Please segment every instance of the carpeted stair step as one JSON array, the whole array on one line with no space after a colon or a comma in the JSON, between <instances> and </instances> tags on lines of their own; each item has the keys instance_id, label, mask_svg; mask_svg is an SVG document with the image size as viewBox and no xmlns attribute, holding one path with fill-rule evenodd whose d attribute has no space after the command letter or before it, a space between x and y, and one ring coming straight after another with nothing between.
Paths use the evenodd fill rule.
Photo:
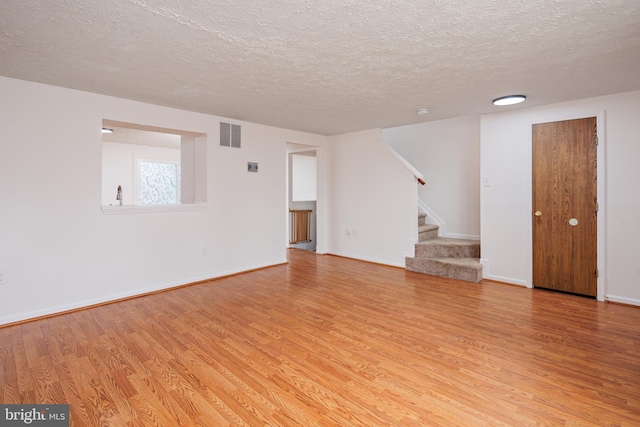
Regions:
<instances>
[{"instance_id":1,"label":"carpeted stair step","mask_svg":"<svg viewBox=\"0 0 640 427\"><path fill-rule=\"evenodd\" d=\"M438 232L439 226L431 224L418 225L418 241L420 242L439 237L438 236Z\"/></svg>"},{"instance_id":2,"label":"carpeted stair step","mask_svg":"<svg viewBox=\"0 0 640 427\"><path fill-rule=\"evenodd\" d=\"M434 258L480 258L480 242L475 240L444 238L440 237L418 242L415 246L415 257Z\"/></svg>"},{"instance_id":3,"label":"carpeted stair step","mask_svg":"<svg viewBox=\"0 0 640 427\"><path fill-rule=\"evenodd\" d=\"M419 212L418 215L418 226L424 225L426 224L426 220L427 214L423 212Z\"/></svg>"},{"instance_id":4,"label":"carpeted stair step","mask_svg":"<svg viewBox=\"0 0 640 427\"><path fill-rule=\"evenodd\" d=\"M406 270L428 274L476 283L482 280L482 266L477 258L430 258L406 257Z\"/></svg>"},{"instance_id":5,"label":"carpeted stair step","mask_svg":"<svg viewBox=\"0 0 640 427\"><path fill-rule=\"evenodd\" d=\"M405 261L407 270L422 273L477 283L482 279L482 266L479 261L480 253L480 242L475 240L443 238L438 237L439 226L426 223L426 213L418 212L418 242L415 246L415 257L407 257Z\"/></svg>"}]
</instances>

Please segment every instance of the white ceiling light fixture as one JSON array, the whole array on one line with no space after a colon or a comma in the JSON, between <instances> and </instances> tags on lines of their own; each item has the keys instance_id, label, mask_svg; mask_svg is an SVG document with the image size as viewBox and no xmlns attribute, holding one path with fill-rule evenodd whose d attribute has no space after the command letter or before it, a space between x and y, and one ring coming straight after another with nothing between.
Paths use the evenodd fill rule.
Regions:
<instances>
[{"instance_id":1,"label":"white ceiling light fixture","mask_svg":"<svg viewBox=\"0 0 640 427\"><path fill-rule=\"evenodd\" d=\"M428 109L424 108L421 108L417 110L417 114L423 116L428 114Z\"/></svg>"},{"instance_id":2,"label":"white ceiling light fixture","mask_svg":"<svg viewBox=\"0 0 640 427\"><path fill-rule=\"evenodd\" d=\"M102 129L102 133L104 134L108 134L113 133L113 129L103 127Z\"/></svg>"},{"instance_id":3,"label":"white ceiling light fixture","mask_svg":"<svg viewBox=\"0 0 640 427\"><path fill-rule=\"evenodd\" d=\"M497 98L492 101L494 105L499 106L504 106L516 104L523 102L527 99L525 95L508 95L510 96L505 96Z\"/></svg>"}]
</instances>

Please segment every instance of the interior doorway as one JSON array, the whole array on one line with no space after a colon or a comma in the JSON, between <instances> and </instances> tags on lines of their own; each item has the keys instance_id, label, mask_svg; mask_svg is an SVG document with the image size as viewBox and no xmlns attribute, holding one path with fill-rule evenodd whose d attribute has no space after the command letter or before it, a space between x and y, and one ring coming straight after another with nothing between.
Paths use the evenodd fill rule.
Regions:
<instances>
[{"instance_id":1,"label":"interior doorway","mask_svg":"<svg viewBox=\"0 0 640 427\"><path fill-rule=\"evenodd\" d=\"M289 247L315 251L317 246L317 150L308 148L289 152L288 157L288 212L288 237Z\"/></svg>"},{"instance_id":2,"label":"interior doorway","mask_svg":"<svg viewBox=\"0 0 640 427\"><path fill-rule=\"evenodd\" d=\"M535 124L532 129L532 224L533 286L593 297L597 297L597 233L598 229L597 210L597 117Z\"/></svg>"}]
</instances>

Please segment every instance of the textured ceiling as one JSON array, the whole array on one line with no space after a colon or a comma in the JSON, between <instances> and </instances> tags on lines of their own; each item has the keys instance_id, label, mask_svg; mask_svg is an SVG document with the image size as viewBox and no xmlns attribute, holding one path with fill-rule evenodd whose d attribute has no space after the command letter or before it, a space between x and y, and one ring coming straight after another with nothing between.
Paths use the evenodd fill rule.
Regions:
<instances>
[{"instance_id":1,"label":"textured ceiling","mask_svg":"<svg viewBox=\"0 0 640 427\"><path fill-rule=\"evenodd\" d=\"M636 0L289 0L244 1L240 0L1 0L0 5L0 75L61 86L270 125L328 135L378 127L383 128L457 116L502 111L489 102L497 96L518 93L526 94L529 101L513 109L640 89L640 1ZM429 108L428 116L417 116L417 108Z\"/></svg>"}]
</instances>

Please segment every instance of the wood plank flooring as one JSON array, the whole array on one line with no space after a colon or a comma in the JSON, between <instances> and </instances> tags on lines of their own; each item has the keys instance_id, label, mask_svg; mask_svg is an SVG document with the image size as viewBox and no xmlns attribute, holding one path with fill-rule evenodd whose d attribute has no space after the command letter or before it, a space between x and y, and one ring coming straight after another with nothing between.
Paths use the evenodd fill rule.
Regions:
<instances>
[{"instance_id":1,"label":"wood plank flooring","mask_svg":"<svg viewBox=\"0 0 640 427\"><path fill-rule=\"evenodd\" d=\"M72 426L527 426L640 426L640 309L578 297L487 282L475 284L417 274L396 268L290 249L289 264L95 308L0 329L0 403L70 403Z\"/></svg>"}]
</instances>

